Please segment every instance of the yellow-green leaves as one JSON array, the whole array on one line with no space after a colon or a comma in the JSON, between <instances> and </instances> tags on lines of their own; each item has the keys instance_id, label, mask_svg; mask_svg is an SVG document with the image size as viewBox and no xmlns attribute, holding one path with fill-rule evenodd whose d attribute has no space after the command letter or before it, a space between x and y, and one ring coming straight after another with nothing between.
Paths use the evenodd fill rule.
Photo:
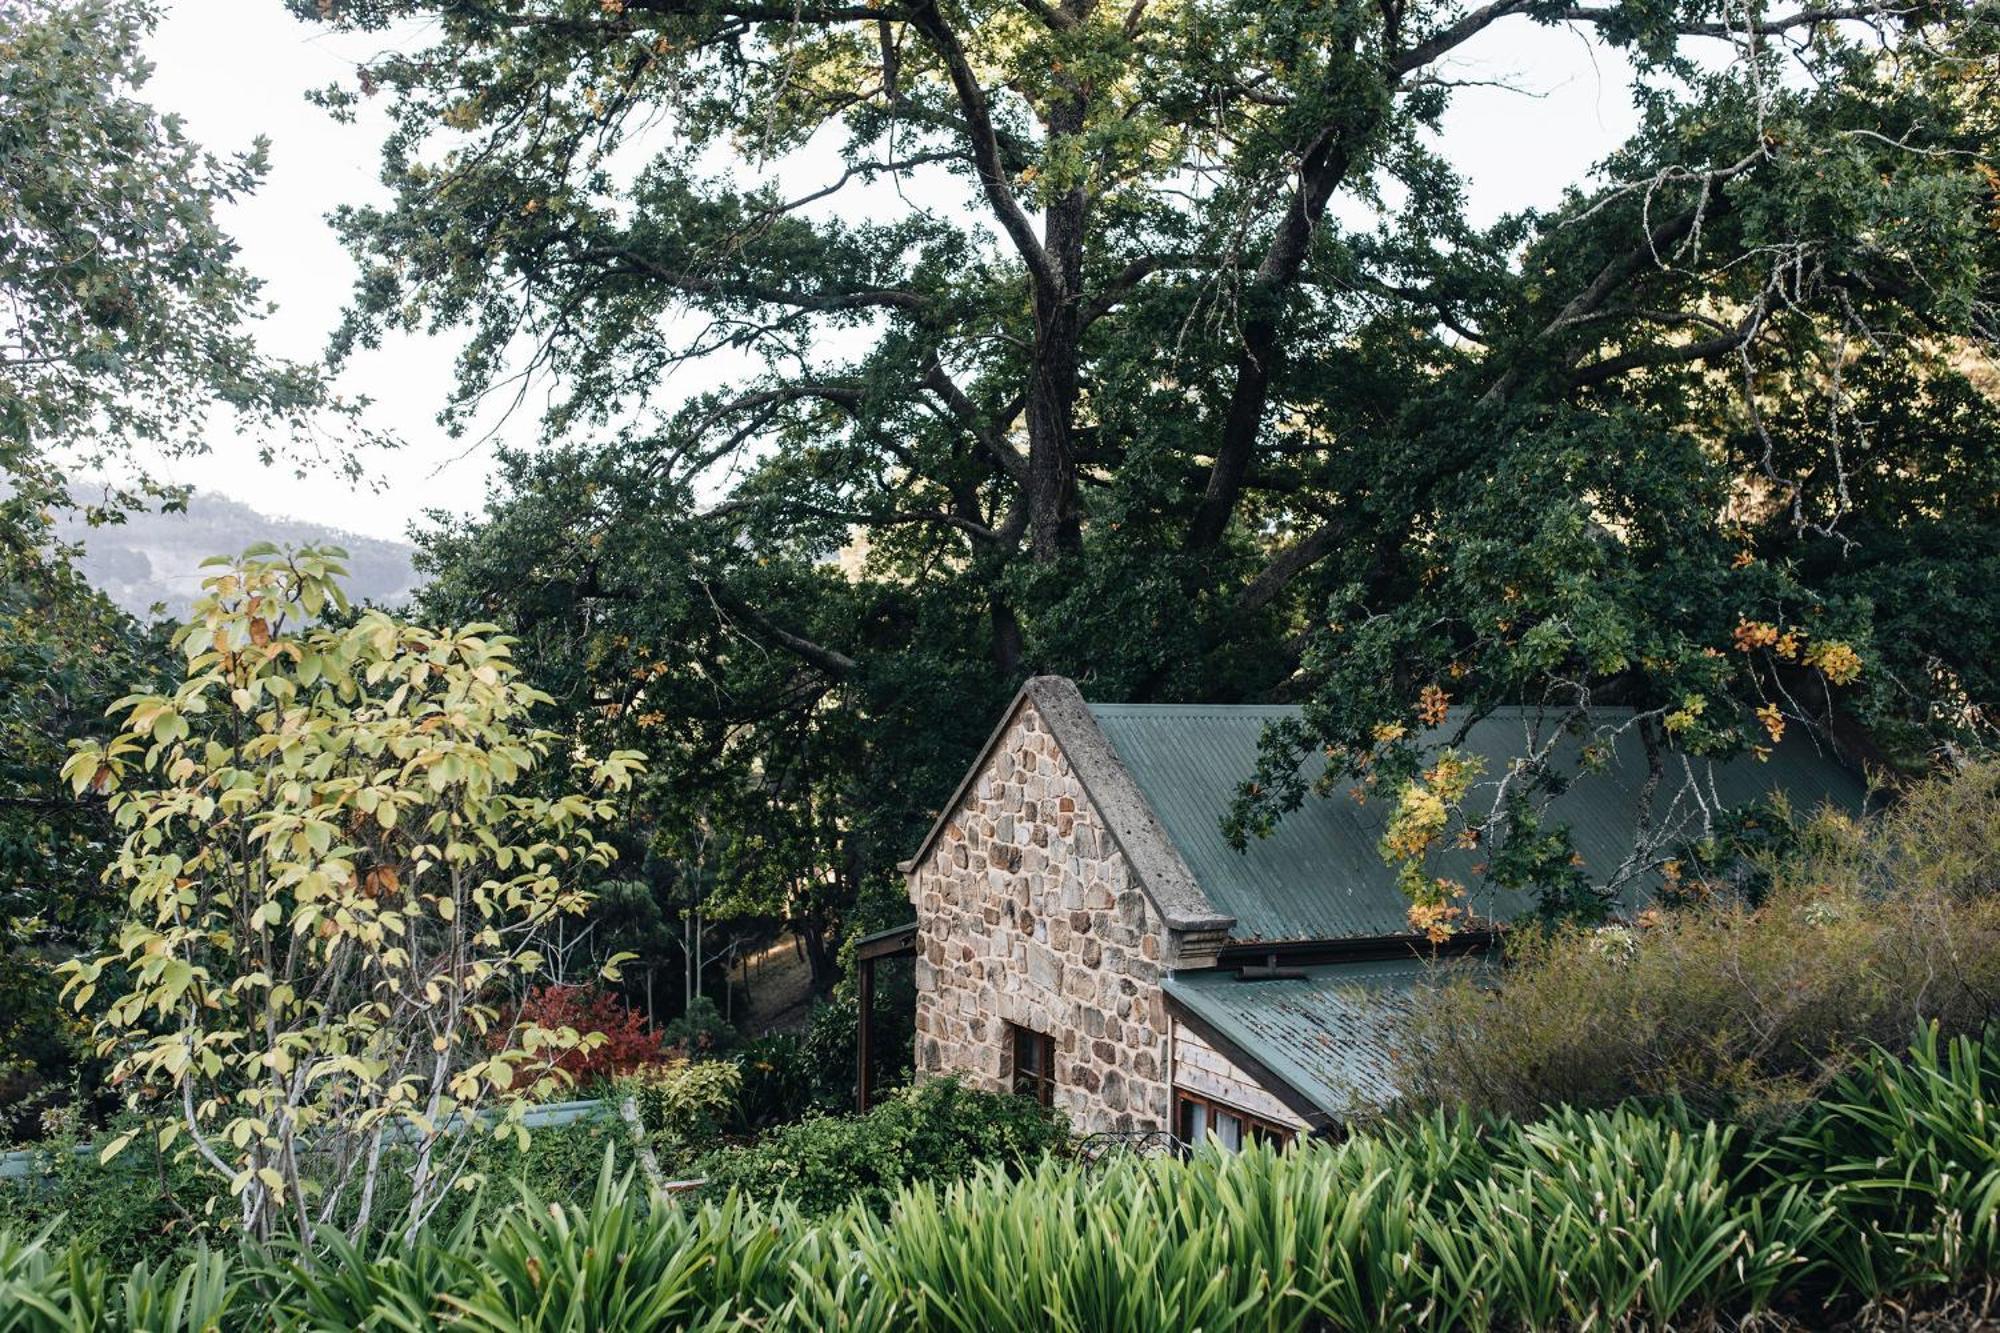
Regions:
<instances>
[{"instance_id":1,"label":"yellow-green leaves","mask_svg":"<svg viewBox=\"0 0 2000 1333\"><path fill-rule=\"evenodd\" d=\"M573 1032L509 1031L498 1006L540 972L539 933L590 902L583 874L606 855L591 827L611 813L607 793L629 784L644 758L630 751L577 764L590 793L523 794L513 789L550 753L551 737L525 726L538 695L519 680L505 641L486 626L434 631L371 611L346 629L314 624L319 609L341 605L334 552L264 550L213 567L186 633L187 677L171 695L130 695L115 708L125 730L108 744L79 744L63 770L73 789L108 791L123 839L113 870L131 904L113 953L66 965L66 995L80 1010L101 992L107 971L120 975L119 996L100 1012L95 1034L165 1144L178 1142L227 1178L254 1230L315 1225L286 1201L361 1193L375 1134L429 1144L553 1083L560 1054L585 1040ZM414 1183L413 1217L451 1177L443 1171Z\"/></svg>"}]
</instances>

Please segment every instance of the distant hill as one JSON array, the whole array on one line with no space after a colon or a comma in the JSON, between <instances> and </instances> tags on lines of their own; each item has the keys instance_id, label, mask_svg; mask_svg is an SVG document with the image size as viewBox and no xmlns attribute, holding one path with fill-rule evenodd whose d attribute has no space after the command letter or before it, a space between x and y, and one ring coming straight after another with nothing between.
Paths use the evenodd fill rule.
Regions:
<instances>
[{"instance_id":1,"label":"distant hill","mask_svg":"<svg viewBox=\"0 0 2000 1333\"><path fill-rule=\"evenodd\" d=\"M266 516L239 502L214 494L192 496L185 513L132 513L124 523L91 529L76 513L62 517L57 528L62 540L81 543L85 551L79 565L91 582L133 615L152 619L154 604L164 604L166 616L185 615L199 589L201 561L211 555L235 553L260 540L293 547L311 543L336 545L348 551L348 594L355 600L391 606L406 600L420 582L413 568L414 548L405 543L360 536L311 522Z\"/></svg>"}]
</instances>

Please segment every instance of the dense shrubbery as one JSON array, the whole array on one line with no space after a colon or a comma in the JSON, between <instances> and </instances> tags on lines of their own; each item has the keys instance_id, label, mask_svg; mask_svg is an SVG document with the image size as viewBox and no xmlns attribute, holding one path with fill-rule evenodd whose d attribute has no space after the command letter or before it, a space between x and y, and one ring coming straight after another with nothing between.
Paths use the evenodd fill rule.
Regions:
<instances>
[{"instance_id":1,"label":"dense shrubbery","mask_svg":"<svg viewBox=\"0 0 2000 1333\"><path fill-rule=\"evenodd\" d=\"M755 1203L739 1190L694 1205L646 1198L603 1168L593 1197L563 1206L531 1196L481 1226L470 1215L411 1244L363 1254L336 1243L318 1263L253 1252L138 1269L119 1279L89 1252L0 1239L0 1326L22 1329L436 1328L873 1330L1065 1329L1079 1333L1184 1328L1292 1333L1358 1330L1704 1326L1756 1317L1817 1329L1857 1312L1935 1301L2000 1272L2000 1161L1983 1112L2000 1068L2000 1045L1930 1040L1904 1061L1870 1055L1782 1133L1765 1137L1659 1110L1566 1111L1529 1124L1438 1115L1342 1142L1178 1160L1123 1158L1092 1168L1051 1155L1018 1179L996 1164L949 1185L905 1189L886 1218L862 1201L815 1220L789 1202Z\"/></svg>"},{"instance_id":2,"label":"dense shrubbery","mask_svg":"<svg viewBox=\"0 0 2000 1333\"><path fill-rule=\"evenodd\" d=\"M1032 1161L1068 1142L1063 1119L1030 1100L969 1091L953 1080L937 1080L897 1093L862 1116L816 1117L782 1127L754 1145L724 1148L701 1157L694 1172L709 1179L708 1194L717 1198L736 1190L765 1200L781 1195L808 1214L828 1213L853 1202L879 1213L909 1184L962 1180L986 1162L1013 1168Z\"/></svg>"},{"instance_id":3,"label":"dense shrubbery","mask_svg":"<svg viewBox=\"0 0 2000 1333\"><path fill-rule=\"evenodd\" d=\"M615 1082L612 1095L632 1098L647 1133L673 1145L713 1143L738 1110L743 1077L736 1063L723 1060L678 1060L641 1069Z\"/></svg>"},{"instance_id":4,"label":"dense shrubbery","mask_svg":"<svg viewBox=\"0 0 2000 1333\"><path fill-rule=\"evenodd\" d=\"M570 1030L582 1034L599 1034L603 1041L563 1051L554 1062L578 1088L584 1089L668 1058L663 1034L650 1028L643 1017L616 996L588 986L550 985L531 989L523 1001L506 1015L507 1023L497 1026L488 1043L499 1042L518 1024L529 1024L552 1031Z\"/></svg>"},{"instance_id":5,"label":"dense shrubbery","mask_svg":"<svg viewBox=\"0 0 2000 1333\"><path fill-rule=\"evenodd\" d=\"M239 1235L225 1185L180 1155L159 1153L142 1143L109 1164L100 1164L94 1151L77 1154L68 1141L45 1144L47 1174L33 1179L0 1181L0 1226L22 1236L48 1229L62 1242L73 1241L115 1269L179 1259L194 1245L230 1246ZM485 1182L481 1191L455 1191L445 1195L433 1219L438 1229L471 1215L488 1217L513 1202L522 1186L554 1199L585 1198L608 1152L623 1154L630 1142L630 1129L609 1116L535 1131L524 1147L509 1138L484 1138L474 1148L471 1168ZM407 1172L384 1172L385 1203L395 1207L406 1199Z\"/></svg>"},{"instance_id":6,"label":"dense shrubbery","mask_svg":"<svg viewBox=\"0 0 2000 1333\"><path fill-rule=\"evenodd\" d=\"M1407 1092L1420 1104L1464 1105L1521 1117L1548 1105L1607 1106L1633 1096L1679 1099L1701 1114L1752 1120L1778 1119L1821 1089L1871 1045L1899 1047L1928 1022L1952 1035L1981 1033L2000 1016L2000 763L1986 763L1912 788L1889 812L1865 825L1824 813L1803 821L1792 854L1767 866L1771 888L1757 907L1720 892L1689 908L1650 914L1635 927L1516 934L1503 986L1470 977L1441 988L1421 1006L1403 1075Z\"/></svg>"}]
</instances>

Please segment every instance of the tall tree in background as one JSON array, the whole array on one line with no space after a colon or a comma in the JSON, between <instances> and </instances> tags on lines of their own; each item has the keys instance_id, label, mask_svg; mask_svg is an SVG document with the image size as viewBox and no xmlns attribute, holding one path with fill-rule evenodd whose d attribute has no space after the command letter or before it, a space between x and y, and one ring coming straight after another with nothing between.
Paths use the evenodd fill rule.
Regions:
<instances>
[{"instance_id":1,"label":"tall tree in background","mask_svg":"<svg viewBox=\"0 0 2000 1333\"><path fill-rule=\"evenodd\" d=\"M159 14L148 0L39 0L0 6L0 1108L16 1119L16 1099L70 1073L45 962L94 944L112 892L97 884L111 841L101 798L73 799L56 779L67 743L98 724L112 700L155 683L166 646L87 585L52 532L53 512L77 505L101 523L148 503L177 504L181 494L152 475L161 459L209 448L214 436L235 428L254 434L265 456L355 463L354 403L334 402L322 373L262 354L252 335L265 304L217 213L257 185L266 167L262 141L240 155L214 156L190 140L176 117L159 114L141 96L152 69L140 51Z\"/></svg>"},{"instance_id":2,"label":"tall tree in background","mask_svg":"<svg viewBox=\"0 0 2000 1333\"><path fill-rule=\"evenodd\" d=\"M2000 12L1990 0L1878 0L1786 11L1752 0L1494 0L1479 6L1406 0L869 0L290 0L308 21L420 38L369 63L324 100L389 99L388 204L339 219L365 269L342 347L412 324L470 331L451 411L545 385L547 450L512 456L488 517L435 535L439 592L565 653L575 714L699 774L767 790L789 773L833 803L825 867L886 868L943 794L1009 688L1030 670L1066 670L1100 698L1299 698L1306 720L1276 733L1231 822L1246 837L1310 794L1299 760L1325 750L1334 777L1439 805L1502 854L1571 771L1483 775L1425 765L1457 720L1506 701L1542 706L1542 731L1636 729L1655 773L1700 793L1699 762L1856 719L1903 761L1984 737L2000 611L1987 594L2000 552L1990 357L2000 337L1995 149L2000 123ZM1437 145L1457 66L1505 25L1568 24L1633 62L1641 128L1553 210L1473 225L1461 175ZM1691 825L1649 828L1623 874L1650 869L1718 813L1690 800Z\"/></svg>"},{"instance_id":3,"label":"tall tree in background","mask_svg":"<svg viewBox=\"0 0 2000 1333\"><path fill-rule=\"evenodd\" d=\"M50 964L98 944L121 904L119 891L99 883L116 837L101 799L75 800L58 777L70 743L102 728L105 711L118 697L154 686L168 657L165 633L146 630L85 582L69 562L0 544L0 1136L34 1135L35 1113L68 1090L86 1034L62 1013Z\"/></svg>"}]
</instances>

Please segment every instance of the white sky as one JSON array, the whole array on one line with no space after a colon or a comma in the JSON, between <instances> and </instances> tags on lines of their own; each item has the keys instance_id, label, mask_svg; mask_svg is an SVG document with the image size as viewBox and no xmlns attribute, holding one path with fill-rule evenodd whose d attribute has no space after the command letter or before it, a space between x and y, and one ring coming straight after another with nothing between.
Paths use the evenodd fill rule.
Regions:
<instances>
[{"instance_id":1,"label":"white sky","mask_svg":"<svg viewBox=\"0 0 2000 1333\"><path fill-rule=\"evenodd\" d=\"M158 68L146 95L160 108L182 114L195 138L216 152L241 148L260 132L272 140L270 176L257 195L230 208L224 219L278 309L260 333L271 352L300 360L317 357L341 310L355 270L324 220L336 204L381 198L375 162L383 122L365 115L358 125L341 126L303 100L306 90L347 78L354 60L374 54L380 39L336 39L292 18L276 0L177 0L149 48ZM1503 79L1521 92L1487 86L1459 89L1445 129L1449 154L1472 176L1474 213L1483 220L1524 207L1551 204L1629 131L1634 122L1626 66L1576 33L1512 23L1483 35L1450 72L1457 78ZM261 467L252 441L220 437L207 457L173 462L162 469L170 478L238 498L269 514L310 520L373 536L398 538L427 509L470 510L480 505L491 466L491 446L449 438L434 420L451 380L455 341L402 336L375 353L360 354L342 379L343 390L376 399L373 420L405 440L404 449L369 460L380 489L357 491L329 474L296 479L290 469ZM502 424L497 438L524 445L534 438L533 411Z\"/></svg>"}]
</instances>

